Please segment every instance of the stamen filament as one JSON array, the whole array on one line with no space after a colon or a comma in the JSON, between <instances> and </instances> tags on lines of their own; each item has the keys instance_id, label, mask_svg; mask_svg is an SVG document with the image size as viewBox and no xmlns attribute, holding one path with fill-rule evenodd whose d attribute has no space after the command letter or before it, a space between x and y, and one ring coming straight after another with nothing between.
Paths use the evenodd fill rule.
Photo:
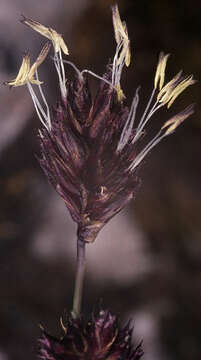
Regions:
<instances>
[{"instance_id":1,"label":"stamen filament","mask_svg":"<svg viewBox=\"0 0 201 360\"><path fill-rule=\"evenodd\" d=\"M116 48L116 52L113 60L112 73L112 83L113 85L117 85L118 82L116 80L116 75L117 77L116 73L118 73L118 64L117 66L118 56L120 51L123 45L123 41L121 41L117 46Z\"/></svg>"},{"instance_id":2,"label":"stamen filament","mask_svg":"<svg viewBox=\"0 0 201 360\"><path fill-rule=\"evenodd\" d=\"M82 70L81 74L86 73L88 73L93 76L103 81L109 85L113 88L115 88L115 86L109 81L103 77L100 76L93 72L89 70L85 69L86 70Z\"/></svg>"},{"instance_id":3,"label":"stamen filament","mask_svg":"<svg viewBox=\"0 0 201 360\"><path fill-rule=\"evenodd\" d=\"M165 134L164 134L160 136L161 132L161 129L157 134L145 147L138 155L135 159L130 168L131 171L133 171L139 164L150 151L167 135Z\"/></svg>"},{"instance_id":4,"label":"stamen filament","mask_svg":"<svg viewBox=\"0 0 201 360\"><path fill-rule=\"evenodd\" d=\"M48 121L47 116L44 111L34 91L30 83L28 81L27 83L28 89L32 98L36 111L41 122L45 127L48 131L50 130L48 126Z\"/></svg>"},{"instance_id":5,"label":"stamen filament","mask_svg":"<svg viewBox=\"0 0 201 360\"><path fill-rule=\"evenodd\" d=\"M131 132L133 128L136 112L139 101L139 97L138 93L140 88L139 86L136 91L136 93L133 99L128 117L122 132L119 143L117 149L117 151L122 151L128 141L131 134Z\"/></svg>"},{"instance_id":6,"label":"stamen filament","mask_svg":"<svg viewBox=\"0 0 201 360\"><path fill-rule=\"evenodd\" d=\"M109 81L103 77L102 77L90 70L86 69L85 69L81 71L78 69L76 65L69 61L65 60L63 60L63 62L68 64L71 65L78 74L79 77L83 77L82 75L85 73L87 73L93 76L98 79L102 80L103 81L115 89L115 87L112 83L112 82Z\"/></svg>"},{"instance_id":7,"label":"stamen filament","mask_svg":"<svg viewBox=\"0 0 201 360\"><path fill-rule=\"evenodd\" d=\"M145 121L141 124L140 128L137 128L136 134L132 142L134 144L139 138L145 126L148 122L150 119L154 114L156 112L163 106L164 106L164 104L160 104L157 106L155 106L159 103L157 102L155 102L151 110L150 111L150 112L144 120Z\"/></svg>"},{"instance_id":8,"label":"stamen filament","mask_svg":"<svg viewBox=\"0 0 201 360\"><path fill-rule=\"evenodd\" d=\"M80 72L80 71L75 64L69 61L65 60L63 60L63 63L69 64L77 73L79 77L82 77L82 72Z\"/></svg>"},{"instance_id":9,"label":"stamen filament","mask_svg":"<svg viewBox=\"0 0 201 360\"><path fill-rule=\"evenodd\" d=\"M64 86L66 82L65 69L64 68L62 55L61 48L59 51L60 64L62 73L63 82Z\"/></svg>"},{"instance_id":10,"label":"stamen filament","mask_svg":"<svg viewBox=\"0 0 201 360\"><path fill-rule=\"evenodd\" d=\"M47 113L47 119L48 125L51 131L51 125L50 112L49 107L44 94L42 88L41 84L39 84L38 87L43 101L46 107ZM36 77L39 82L38 72L36 69Z\"/></svg>"},{"instance_id":11,"label":"stamen filament","mask_svg":"<svg viewBox=\"0 0 201 360\"><path fill-rule=\"evenodd\" d=\"M63 98L67 97L66 96L66 91L67 93L65 82L65 74L64 76L63 78L63 74L64 68L62 71L62 67L61 62L63 65L63 61L61 56L60 60L57 53L55 53L54 62L57 73L58 74L60 87Z\"/></svg>"},{"instance_id":12,"label":"stamen filament","mask_svg":"<svg viewBox=\"0 0 201 360\"><path fill-rule=\"evenodd\" d=\"M154 88L152 92L149 100L146 107L141 119L138 125L137 129L139 129L141 125L142 125L148 111L153 99L155 92L156 89Z\"/></svg>"}]
</instances>

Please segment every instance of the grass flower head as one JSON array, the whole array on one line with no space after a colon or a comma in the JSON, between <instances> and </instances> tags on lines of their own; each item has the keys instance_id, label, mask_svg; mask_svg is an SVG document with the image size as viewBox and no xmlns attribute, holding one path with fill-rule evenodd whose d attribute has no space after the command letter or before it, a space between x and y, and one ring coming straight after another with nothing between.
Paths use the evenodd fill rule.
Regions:
<instances>
[{"instance_id":1,"label":"grass flower head","mask_svg":"<svg viewBox=\"0 0 201 360\"><path fill-rule=\"evenodd\" d=\"M66 327L62 324L63 329L65 334L60 340L48 334L43 329L43 334L39 342L40 344L40 349L39 354L41 359L46 360L59 360L65 358L71 360L83 360L87 359L94 360L139 360L144 354L140 343L136 348L131 344L132 332L132 328L128 325L123 328L120 328L118 318L109 311L101 309L96 315L92 314L91 318L87 323L82 317L78 319L69 318Z\"/></svg>"},{"instance_id":2,"label":"grass flower head","mask_svg":"<svg viewBox=\"0 0 201 360\"><path fill-rule=\"evenodd\" d=\"M87 242L93 242L101 228L131 200L135 197L139 181L137 173L138 167L148 153L164 138L173 133L182 122L193 113L193 105L188 106L184 110L165 121L152 139L139 151L136 146L139 142L154 114L163 107L168 109L185 89L196 82L192 75L186 77L180 72L169 81L165 83L165 74L167 62L169 55L161 52L156 70L152 94L142 115L138 113L139 89L138 87L130 107L126 103L126 99L120 84L122 71L124 66L129 66L131 60L130 43L126 23L121 20L117 5L113 5L112 12L116 49L113 60L107 67L104 75L100 76L89 70L80 70L69 61L63 59L63 54L68 56L68 49L61 35L54 30L35 21L24 17L22 22L32 29L51 41L54 49L54 62L60 86L61 96L59 104L55 110L50 111L37 72L38 67L44 60L49 50L50 44L46 44L35 63L30 67L30 56L25 55L19 72L15 80L6 83L11 86L27 85L42 125L39 134L41 149L40 163L50 182L63 199L73 219L78 225L78 237ZM94 76L99 82L99 88L95 97L92 97L88 80L88 75ZM67 83L65 67L66 63L75 70L74 80ZM32 85L38 86L41 99L40 101Z\"/></svg>"}]
</instances>

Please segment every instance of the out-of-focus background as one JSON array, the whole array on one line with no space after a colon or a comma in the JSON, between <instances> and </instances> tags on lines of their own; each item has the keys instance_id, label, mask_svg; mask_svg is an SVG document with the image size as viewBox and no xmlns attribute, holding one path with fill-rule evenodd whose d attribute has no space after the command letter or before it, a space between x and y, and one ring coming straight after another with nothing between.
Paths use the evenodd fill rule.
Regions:
<instances>
[{"instance_id":1,"label":"out-of-focus background","mask_svg":"<svg viewBox=\"0 0 201 360\"><path fill-rule=\"evenodd\" d=\"M98 237L96 243L88 246L88 267L83 308L86 314L102 299L104 305L120 315L123 322L130 318L134 319L136 341L144 340L145 360L197 360L201 358L201 156L201 89L199 83L187 90L174 104L172 111L176 113L192 102L197 102L196 113L180 127L175 134L159 145L146 160L140 172L142 184L135 201L108 224ZM49 331L56 335L60 334L59 317L71 310L75 264L75 227L61 200L47 182L34 155L39 153L37 131L39 124L26 88L9 89L1 85L0 92L0 308L0 360L17 360L34 359L37 346L36 340L40 333L38 324L42 323ZM105 66L115 51L110 7L112 0L48 0L44 1L16 0L0 0L0 82L14 78L20 66L23 52L29 50L35 59L45 40L18 22L21 13L54 28L63 34L70 50L70 59L81 68L88 68L100 74L104 72ZM123 87L129 104L137 86L141 84L141 110L145 105L152 88L158 53L163 50L172 54L167 67L168 80L182 68L185 74L193 73L196 79L200 80L201 68L201 30L200 23L201 3L197 1L122 0L118 2L122 18L127 21L132 49L132 64L123 76ZM44 89L51 104L55 104L58 97L58 88L51 59L41 66L39 77L45 81ZM167 119L167 114L161 111L154 121L154 129ZM97 83L93 78L90 84L95 91Z\"/></svg>"}]
</instances>

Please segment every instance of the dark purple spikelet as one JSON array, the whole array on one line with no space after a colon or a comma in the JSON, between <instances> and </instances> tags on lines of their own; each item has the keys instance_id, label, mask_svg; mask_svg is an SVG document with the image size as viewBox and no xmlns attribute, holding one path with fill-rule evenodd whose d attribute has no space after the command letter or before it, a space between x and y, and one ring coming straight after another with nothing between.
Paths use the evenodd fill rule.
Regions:
<instances>
[{"instance_id":1,"label":"dark purple spikelet","mask_svg":"<svg viewBox=\"0 0 201 360\"><path fill-rule=\"evenodd\" d=\"M86 79L78 76L69 86L66 104L61 104L54 113L51 132L46 129L42 130L40 139L42 156L40 163L49 180L64 200L66 205L70 212L73 219L78 225L78 236L89 242L93 241L99 231L108 220L121 210L135 195L137 183L136 173L132 173L129 168L135 157L135 146L129 142L120 153L116 151L122 131L128 116L128 108L122 103L117 102L116 91L102 79L96 98L92 101L88 84ZM104 77L109 78L110 70Z\"/></svg>"},{"instance_id":2,"label":"dark purple spikelet","mask_svg":"<svg viewBox=\"0 0 201 360\"><path fill-rule=\"evenodd\" d=\"M63 360L67 359L72 360L80 360L78 359L87 360L139 360L143 354L141 343L135 348L132 344L132 328L128 325L121 329L119 327L119 323L117 317L109 312L108 310L100 310L97 315L92 314L91 320L86 323L82 318L75 319L71 317L68 320L67 326L65 332L65 334L60 340L48 334L44 330L41 338L39 340L40 347L39 352L39 358L46 360Z\"/></svg>"},{"instance_id":3,"label":"dark purple spikelet","mask_svg":"<svg viewBox=\"0 0 201 360\"><path fill-rule=\"evenodd\" d=\"M121 76L124 65L128 67L131 59L130 44L126 23L121 21L118 6L114 5L112 9L112 15L116 45L116 51L113 59L107 69L106 74L102 77L89 70L79 71L75 65L63 59L63 54L68 55L68 49L61 35L50 27L46 27L34 20L23 17L22 22L50 40L54 48L54 63L58 76L61 95L60 104L51 114L38 75L37 68L45 59L51 45L46 44L36 60L30 68L30 59L28 55L24 56L22 64L16 79L6 83L11 86L27 85L43 128L39 131L41 147L41 156L40 163L50 182L63 199L73 219L78 225L78 235L80 239L89 242L93 242L101 228L135 196L137 187L139 183L136 172L140 164L148 153L164 138L173 133L182 122L193 113L193 105L188 106L184 110L168 119L144 148L136 146L146 134L146 127L157 110L163 107L169 108L180 94L189 86L195 83L192 75L185 77L181 71L165 84L165 71L169 54L160 53L155 75L153 90L143 114L138 114L139 88L137 90L130 107L128 108L125 101L125 96L121 88ZM99 82L99 89L95 98L91 96L87 78L87 73L97 78ZM70 82L66 80L65 66L67 62L75 71L75 80ZM33 86L37 85L40 102Z\"/></svg>"}]
</instances>

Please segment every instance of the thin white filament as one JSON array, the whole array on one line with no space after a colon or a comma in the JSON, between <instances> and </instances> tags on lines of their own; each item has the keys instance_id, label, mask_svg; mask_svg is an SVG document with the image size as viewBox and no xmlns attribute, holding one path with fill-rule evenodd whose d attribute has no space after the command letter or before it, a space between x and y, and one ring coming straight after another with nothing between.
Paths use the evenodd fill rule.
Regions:
<instances>
[{"instance_id":1,"label":"thin white filament","mask_svg":"<svg viewBox=\"0 0 201 360\"><path fill-rule=\"evenodd\" d=\"M150 112L144 120L143 124L142 122L140 128L139 125L138 125L135 137L134 138L132 143L135 143L139 138L140 137L145 126L153 115L154 115L155 112L159 110L163 105L164 107L164 104L159 104L157 107L158 102L155 102L155 103L150 111Z\"/></svg>"},{"instance_id":2,"label":"thin white filament","mask_svg":"<svg viewBox=\"0 0 201 360\"><path fill-rule=\"evenodd\" d=\"M141 119L138 125L138 128L140 128L140 127L143 123L146 115L149 109L153 99L155 92L155 87L152 92L149 100L146 107Z\"/></svg>"},{"instance_id":3,"label":"thin white filament","mask_svg":"<svg viewBox=\"0 0 201 360\"><path fill-rule=\"evenodd\" d=\"M57 55L55 55L54 63L56 68L57 74L58 74L60 86L60 87L62 91L62 79L60 69L60 63L59 63Z\"/></svg>"},{"instance_id":4,"label":"thin white filament","mask_svg":"<svg viewBox=\"0 0 201 360\"><path fill-rule=\"evenodd\" d=\"M63 84L65 87L66 81L65 71L64 67L62 55L61 49L59 49L59 57L62 75L63 80Z\"/></svg>"},{"instance_id":5,"label":"thin white filament","mask_svg":"<svg viewBox=\"0 0 201 360\"><path fill-rule=\"evenodd\" d=\"M129 44L128 46L127 44L126 51L124 49L124 56L123 56L121 61L119 65L118 64L118 69L116 79L116 84L120 83L121 75L124 65L125 61L126 55L128 48Z\"/></svg>"},{"instance_id":6,"label":"thin white filament","mask_svg":"<svg viewBox=\"0 0 201 360\"><path fill-rule=\"evenodd\" d=\"M103 81L109 85L113 88L115 88L115 87L111 82L104 78L89 70L85 69L86 70L82 70L81 74L86 73L88 73L96 78L97 78Z\"/></svg>"},{"instance_id":7,"label":"thin white filament","mask_svg":"<svg viewBox=\"0 0 201 360\"><path fill-rule=\"evenodd\" d=\"M139 164L150 151L167 135L165 134L164 134L160 136L161 132L161 129L158 133L146 146L139 154L134 161L129 169L133 171Z\"/></svg>"},{"instance_id":8,"label":"thin white filament","mask_svg":"<svg viewBox=\"0 0 201 360\"><path fill-rule=\"evenodd\" d=\"M132 102L130 111L125 125L122 132L119 143L117 149L117 151L121 151L125 146L128 141L129 138L133 127L136 114L137 107L139 102L139 97L138 93L140 88L139 86L136 91L135 97L134 97Z\"/></svg>"},{"instance_id":9,"label":"thin white filament","mask_svg":"<svg viewBox=\"0 0 201 360\"><path fill-rule=\"evenodd\" d=\"M34 105L35 108L38 116L41 122L48 131L50 130L48 126L48 121L45 113L34 91L30 83L28 81L27 83L28 89L32 98Z\"/></svg>"},{"instance_id":10,"label":"thin white filament","mask_svg":"<svg viewBox=\"0 0 201 360\"><path fill-rule=\"evenodd\" d=\"M69 61L65 60L63 60L63 63L69 64L77 73L79 77L82 77L82 74L75 64Z\"/></svg>"},{"instance_id":11,"label":"thin white filament","mask_svg":"<svg viewBox=\"0 0 201 360\"><path fill-rule=\"evenodd\" d=\"M118 64L117 64L119 53L123 45L123 41L122 41L117 45L116 49L116 52L113 60L112 71L112 83L113 85L117 85L118 82L116 81L117 75L115 74L118 74Z\"/></svg>"},{"instance_id":12,"label":"thin white filament","mask_svg":"<svg viewBox=\"0 0 201 360\"><path fill-rule=\"evenodd\" d=\"M155 107L155 105L159 104L158 103L156 103L146 118L146 120L141 128L141 130L144 128L148 121L154 114L156 112L163 106L164 106L164 104L160 104L159 105Z\"/></svg>"},{"instance_id":13,"label":"thin white filament","mask_svg":"<svg viewBox=\"0 0 201 360\"><path fill-rule=\"evenodd\" d=\"M29 88L30 92L31 95L33 100L34 100L42 114L45 119L46 120L47 120L47 116L38 99L33 89L33 88L29 82L27 83Z\"/></svg>"},{"instance_id":14,"label":"thin white filament","mask_svg":"<svg viewBox=\"0 0 201 360\"><path fill-rule=\"evenodd\" d=\"M49 129L51 130L51 125L50 112L49 107L44 94L42 88L41 84L38 84L38 87L43 101L46 107L47 112L46 117L47 115L47 120ZM39 82L38 72L36 69L36 78Z\"/></svg>"},{"instance_id":15,"label":"thin white filament","mask_svg":"<svg viewBox=\"0 0 201 360\"><path fill-rule=\"evenodd\" d=\"M61 62L63 65L63 61L61 57L61 59L59 59L57 54L55 54L54 62L55 66L59 79L60 87L62 95L65 99L66 95L66 91L65 78L62 77L63 75L64 68L62 71L62 67Z\"/></svg>"}]
</instances>

